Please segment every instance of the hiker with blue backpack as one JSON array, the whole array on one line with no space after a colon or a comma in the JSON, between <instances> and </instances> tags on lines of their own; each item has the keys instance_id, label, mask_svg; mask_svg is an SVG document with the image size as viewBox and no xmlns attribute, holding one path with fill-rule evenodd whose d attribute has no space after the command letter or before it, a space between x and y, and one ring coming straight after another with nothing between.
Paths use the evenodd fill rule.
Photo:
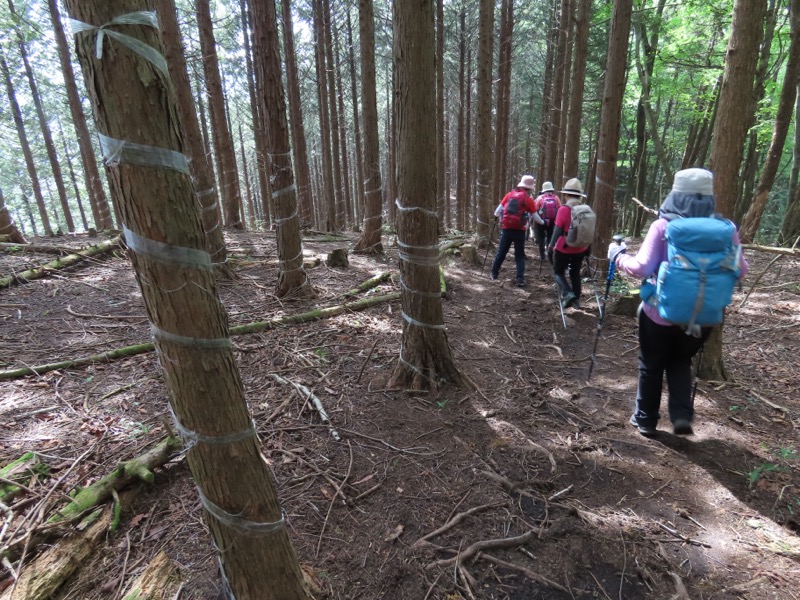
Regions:
<instances>
[{"instance_id":1,"label":"hiker with blue backpack","mask_svg":"<svg viewBox=\"0 0 800 600\"><path fill-rule=\"evenodd\" d=\"M500 268L513 242L516 266L516 286L525 288L525 259L524 248L526 233L529 227L530 215L534 213L535 209L534 201L530 194L536 187L536 179L531 175L524 175L516 187L505 195L495 212L495 219L501 219L501 233L498 250L492 265L490 277L495 281L498 277Z\"/></svg>"},{"instance_id":2,"label":"hiker with blue backpack","mask_svg":"<svg viewBox=\"0 0 800 600\"><path fill-rule=\"evenodd\" d=\"M545 248L549 243L552 237L555 225L555 220L558 210L561 206L561 202L554 190L553 184L549 181L545 181L542 186L541 193L535 200L535 211L532 216L535 233L535 238L539 248L540 258L542 262L545 260Z\"/></svg>"},{"instance_id":3,"label":"hiker with blue backpack","mask_svg":"<svg viewBox=\"0 0 800 600\"><path fill-rule=\"evenodd\" d=\"M548 259L553 265L553 271L559 294L559 300L562 309L570 307L578 308L581 295L581 267L584 258L588 253L594 234L596 215L589 206L583 203L585 197L581 180L572 177L566 184L562 192L564 204L559 208L556 214L553 233L548 244L547 255ZM568 270L569 282L565 276Z\"/></svg>"},{"instance_id":4,"label":"hiker with blue backpack","mask_svg":"<svg viewBox=\"0 0 800 600\"><path fill-rule=\"evenodd\" d=\"M713 326L722 323L725 307L730 303L736 283L746 274L747 268L734 223L715 216L712 172L701 168L691 168L675 172L673 190L667 195L637 254L627 256L625 243L611 242L607 257L622 272L646 280L641 287L642 303L638 311L639 363L638 387L635 408L629 422L644 436L655 436L659 414L664 373L666 373L668 392L668 413L676 436L693 434L692 359L701 349Z\"/></svg>"}]
</instances>

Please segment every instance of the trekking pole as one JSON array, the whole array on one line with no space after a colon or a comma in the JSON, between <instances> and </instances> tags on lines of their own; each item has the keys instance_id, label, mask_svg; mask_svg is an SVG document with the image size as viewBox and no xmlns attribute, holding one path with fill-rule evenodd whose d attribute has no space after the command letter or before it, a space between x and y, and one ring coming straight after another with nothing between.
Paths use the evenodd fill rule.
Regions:
<instances>
[{"instance_id":1,"label":"trekking pole","mask_svg":"<svg viewBox=\"0 0 800 600\"><path fill-rule=\"evenodd\" d=\"M587 382L590 380L595 366L597 349L602 329L604 325L606 304L615 272L615 261L610 261L606 281L605 293L602 302L602 306L599 311L599 315L589 370L587 377ZM621 244L624 238L622 235L616 235L611 239L619 245Z\"/></svg>"},{"instance_id":2,"label":"trekking pole","mask_svg":"<svg viewBox=\"0 0 800 600\"><path fill-rule=\"evenodd\" d=\"M557 296L557 300L559 307L561 315L564 328L567 329L567 325L563 306L562 301L561 289L557 282L556 284Z\"/></svg>"},{"instance_id":3,"label":"trekking pole","mask_svg":"<svg viewBox=\"0 0 800 600\"><path fill-rule=\"evenodd\" d=\"M481 274L483 273L488 255L491 246L491 242L493 238L493 234L497 224L497 218L495 218L490 234L489 238L487 242L487 249L481 270Z\"/></svg>"}]
</instances>

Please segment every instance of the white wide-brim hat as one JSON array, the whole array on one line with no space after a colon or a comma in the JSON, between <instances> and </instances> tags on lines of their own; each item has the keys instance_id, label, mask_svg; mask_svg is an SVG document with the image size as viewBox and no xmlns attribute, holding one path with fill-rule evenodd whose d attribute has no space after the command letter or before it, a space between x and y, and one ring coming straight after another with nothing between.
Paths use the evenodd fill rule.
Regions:
<instances>
[{"instance_id":1,"label":"white wide-brim hat","mask_svg":"<svg viewBox=\"0 0 800 600\"><path fill-rule=\"evenodd\" d=\"M562 194L577 196L584 198L587 196L583 192L583 186L580 180L576 178L572 178L566 183L564 187L561 191Z\"/></svg>"}]
</instances>

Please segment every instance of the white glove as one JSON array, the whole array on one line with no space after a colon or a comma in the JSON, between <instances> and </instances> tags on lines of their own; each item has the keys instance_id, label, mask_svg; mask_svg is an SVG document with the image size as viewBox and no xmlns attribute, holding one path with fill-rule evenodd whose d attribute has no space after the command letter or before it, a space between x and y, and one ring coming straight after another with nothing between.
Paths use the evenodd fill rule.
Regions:
<instances>
[{"instance_id":1,"label":"white glove","mask_svg":"<svg viewBox=\"0 0 800 600\"><path fill-rule=\"evenodd\" d=\"M609 245L608 250L607 256L610 262L615 262L618 255L626 252L627 246L625 242L617 243L612 241Z\"/></svg>"}]
</instances>

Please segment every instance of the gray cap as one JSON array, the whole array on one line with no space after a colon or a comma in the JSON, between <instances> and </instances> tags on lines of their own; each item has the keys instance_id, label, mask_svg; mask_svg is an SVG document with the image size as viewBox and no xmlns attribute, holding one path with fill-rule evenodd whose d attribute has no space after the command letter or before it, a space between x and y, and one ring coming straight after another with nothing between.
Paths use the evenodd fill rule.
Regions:
<instances>
[{"instance_id":1,"label":"gray cap","mask_svg":"<svg viewBox=\"0 0 800 600\"><path fill-rule=\"evenodd\" d=\"M701 168L688 168L675 173L672 191L674 192L691 193L703 195L713 195L713 174L708 170Z\"/></svg>"}]
</instances>

